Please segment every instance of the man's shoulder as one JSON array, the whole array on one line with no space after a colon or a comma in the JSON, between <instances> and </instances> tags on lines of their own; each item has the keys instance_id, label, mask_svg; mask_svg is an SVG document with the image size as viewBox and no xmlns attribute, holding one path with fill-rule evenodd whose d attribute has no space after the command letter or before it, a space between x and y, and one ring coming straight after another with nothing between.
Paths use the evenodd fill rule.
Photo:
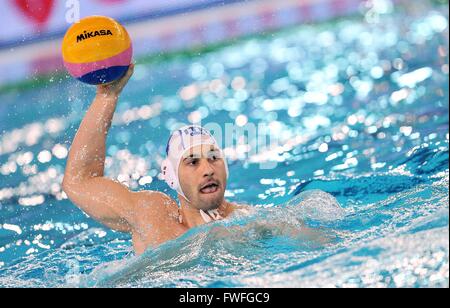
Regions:
<instances>
[{"instance_id":1,"label":"man's shoulder","mask_svg":"<svg viewBox=\"0 0 450 308\"><path fill-rule=\"evenodd\" d=\"M149 190L143 190L135 193L134 194L135 203L138 210L156 212L156 211L161 215L166 213L170 216L178 213L178 205L176 201L168 195L162 192Z\"/></svg>"},{"instance_id":2,"label":"man's shoulder","mask_svg":"<svg viewBox=\"0 0 450 308\"><path fill-rule=\"evenodd\" d=\"M175 200L166 194L158 191L141 191L135 193L135 200L136 220L133 226L133 233L137 239L146 243L161 243L170 239L177 237L185 231L183 226L179 223L179 215L178 206Z\"/></svg>"},{"instance_id":3,"label":"man's shoulder","mask_svg":"<svg viewBox=\"0 0 450 308\"><path fill-rule=\"evenodd\" d=\"M240 203L234 203L228 202L227 216L228 215L241 213L243 214L247 214L254 213L256 208L248 204Z\"/></svg>"}]
</instances>

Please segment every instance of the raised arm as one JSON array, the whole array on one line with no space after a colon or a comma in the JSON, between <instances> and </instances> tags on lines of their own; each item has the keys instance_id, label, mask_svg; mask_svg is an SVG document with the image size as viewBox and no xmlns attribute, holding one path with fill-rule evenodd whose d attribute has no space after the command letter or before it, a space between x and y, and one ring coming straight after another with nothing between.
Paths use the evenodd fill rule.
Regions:
<instances>
[{"instance_id":1,"label":"raised arm","mask_svg":"<svg viewBox=\"0 0 450 308\"><path fill-rule=\"evenodd\" d=\"M131 227L135 218L136 194L120 183L103 177L104 173L106 139L118 101L118 97L132 75L134 70L134 65L131 65L125 76L121 79L111 84L98 86L96 96L85 116L76 134L71 147L66 167L63 183L63 188L69 199L89 215L114 230L125 232L132 232Z\"/></svg>"}]
</instances>

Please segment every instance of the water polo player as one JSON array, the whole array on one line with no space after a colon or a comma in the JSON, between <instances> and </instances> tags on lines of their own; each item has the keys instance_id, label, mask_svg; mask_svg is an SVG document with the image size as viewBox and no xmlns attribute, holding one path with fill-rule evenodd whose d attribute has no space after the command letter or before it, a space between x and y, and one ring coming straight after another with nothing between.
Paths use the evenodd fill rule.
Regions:
<instances>
[{"instance_id":1,"label":"water polo player","mask_svg":"<svg viewBox=\"0 0 450 308\"><path fill-rule=\"evenodd\" d=\"M97 85L97 93L79 128L71 146L63 182L63 188L70 200L89 215L113 230L130 233L136 253L141 255L149 246L155 246L184 234L190 228L229 216L238 206L226 201L224 197L228 175L228 169L223 153L213 136L203 128L196 126L187 126L173 132L168 141L166 149L166 157L161 167L161 173L168 185L178 193L179 204L173 199L162 192L150 191L133 192L123 185L104 176L106 138L120 94L133 73L135 65L131 65L125 76L109 85Z\"/></svg>"}]
</instances>

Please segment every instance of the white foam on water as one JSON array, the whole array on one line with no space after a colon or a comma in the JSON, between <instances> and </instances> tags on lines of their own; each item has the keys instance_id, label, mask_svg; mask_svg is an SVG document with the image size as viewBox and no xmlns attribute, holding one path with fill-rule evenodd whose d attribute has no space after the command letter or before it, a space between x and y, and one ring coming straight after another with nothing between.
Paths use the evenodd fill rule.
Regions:
<instances>
[{"instance_id":1,"label":"white foam on water","mask_svg":"<svg viewBox=\"0 0 450 308\"><path fill-rule=\"evenodd\" d=\"M307 218L322 221L333 221L345 218L346 212L340 205L336 198L330 194L320 190L309 190L300 193L286 204L290 214L300 218Z\"/></svg>"}]
</instances>

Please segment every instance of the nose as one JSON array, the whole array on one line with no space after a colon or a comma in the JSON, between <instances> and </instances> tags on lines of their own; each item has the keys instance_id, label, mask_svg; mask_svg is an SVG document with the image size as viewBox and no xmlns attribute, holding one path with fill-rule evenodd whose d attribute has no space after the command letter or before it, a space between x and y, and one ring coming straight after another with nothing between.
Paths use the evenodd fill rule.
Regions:
<instances>
[{"instance_id":1,"label":"nose","mask_svg":"<svg viewBox=\"0 0 450 308\"><path fill-rule=\"evenodd\" d=\"M211 165L209 161L206 159L201 159L200 163L201 165L201 171L203 175L203 177L209 177L213 175L214 175L214 170Z\"/></svg>"}]
</instances>

